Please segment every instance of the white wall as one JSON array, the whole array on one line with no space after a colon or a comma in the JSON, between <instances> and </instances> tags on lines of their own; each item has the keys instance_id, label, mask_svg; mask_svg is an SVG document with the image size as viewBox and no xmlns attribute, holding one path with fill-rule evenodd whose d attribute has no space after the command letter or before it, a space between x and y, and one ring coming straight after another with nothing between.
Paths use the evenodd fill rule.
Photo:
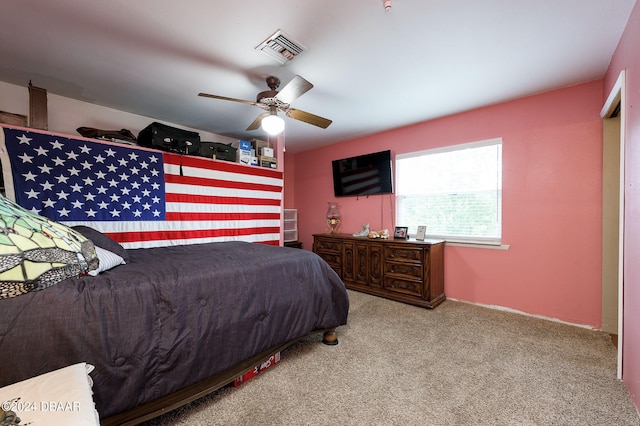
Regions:
<instances>
[{"instance_id":1,"label":"white wall","mask_svg":"<svg viewBox=\"0 0 640 426\"><path fill-rule=\"evenodd\" d=\"M208 140L225 143L230 143L236 140L232 138L182 126L176 124L113 109L48 93L47 97L48 115L48 131L78 136L76 129L80 127L92 127L105 130L113 130L128 129L135 135L152 122L157 121L180 128L196 131L200 134L201 140ZM0 111L29 116L28 86L22 87L0 81Z\"/></svg>"}]
</instances>

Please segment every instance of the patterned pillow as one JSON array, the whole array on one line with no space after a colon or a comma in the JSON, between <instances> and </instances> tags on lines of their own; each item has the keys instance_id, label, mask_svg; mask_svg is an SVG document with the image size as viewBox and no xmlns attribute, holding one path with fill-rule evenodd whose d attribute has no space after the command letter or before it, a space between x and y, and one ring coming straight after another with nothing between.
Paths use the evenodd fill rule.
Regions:
<instances>
[{"instance_id":1,"label":"patterned pillow","mask_svg":"<svg viewBox=\"0 0 640 426\"><path fill-rule=\"evenodd\" d=\"M93 243L77 232L63 225L29 211L0 195L0 299L14 297L32 291L38 291L53 285L67 278L81 276L98 267L98 260Z\"/></svg>"}]
</instances>

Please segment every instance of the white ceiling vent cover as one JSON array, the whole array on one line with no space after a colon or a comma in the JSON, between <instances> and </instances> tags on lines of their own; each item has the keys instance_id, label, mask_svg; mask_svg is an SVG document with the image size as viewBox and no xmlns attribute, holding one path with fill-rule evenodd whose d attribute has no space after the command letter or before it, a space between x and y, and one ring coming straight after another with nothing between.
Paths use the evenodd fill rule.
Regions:
<instances>
[{"instance_id":1,"label":"white ceiling vent cover","mask_svg":"<svg viewBox=\"0 0 640 426\"><path fill-rule=\"evenodd\" d=\"M305 50L307 50L303 45L298 42L293 40L288 34L281 30L278 30L255 48L276 60L282 64L292 60Z\"/></svg>"}]
</instances>

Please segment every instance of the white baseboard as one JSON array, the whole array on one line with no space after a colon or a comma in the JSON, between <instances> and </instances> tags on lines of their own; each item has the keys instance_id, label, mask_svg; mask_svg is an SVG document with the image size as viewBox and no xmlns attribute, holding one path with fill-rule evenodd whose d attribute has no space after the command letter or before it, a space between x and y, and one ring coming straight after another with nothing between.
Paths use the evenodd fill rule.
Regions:
<instances>
[{"instance_id":1,"label":"white baseboard","mask_svg":"<svg viewBox=\"0 0 640 426\"><path fill-rule=\"evenodd\" d=\"M460 300L453 298L447 297L447 300L451 300L463 303L465 303L496 310L512 313L518 314L522 315L536 318L555 322L578 327L598 331L602 331L588 325L572 323L555 318L548 317L541 315L537 315L528 313L514 309L497 305L490 305Z\"/></svg>"}]
</instances>

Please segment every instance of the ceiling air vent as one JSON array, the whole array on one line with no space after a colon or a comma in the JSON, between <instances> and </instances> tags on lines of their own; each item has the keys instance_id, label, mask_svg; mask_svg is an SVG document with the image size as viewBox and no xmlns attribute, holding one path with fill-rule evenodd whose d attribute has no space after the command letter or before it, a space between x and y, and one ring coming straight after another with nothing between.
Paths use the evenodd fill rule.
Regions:
<instances>
[{"instance_id":1,"label":"ceiling air vent","mask_svg":"<svg viewBox=\"0 0 640 426\"><path fill-rule=\"evenodd\" d=\"M303 45L295 41L282 30L278 30L255 48L260 51L261 51L282 64L292 60L305 50L307 50Z\"/></svg>"}]
</instances>

